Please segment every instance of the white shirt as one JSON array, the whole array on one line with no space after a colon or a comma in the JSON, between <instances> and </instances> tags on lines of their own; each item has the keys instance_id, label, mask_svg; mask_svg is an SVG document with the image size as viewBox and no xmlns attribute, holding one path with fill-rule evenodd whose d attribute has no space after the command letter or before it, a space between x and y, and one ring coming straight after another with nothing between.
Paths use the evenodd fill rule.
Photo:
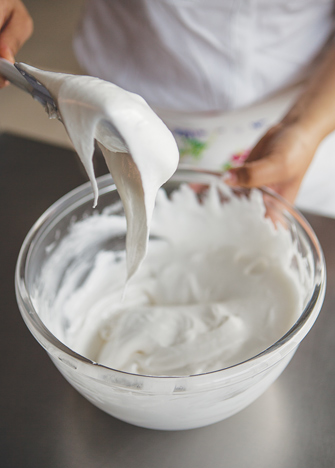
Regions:
<instances>
[{"instance_id":1,"label":"white shirt","mask_svg":"<svg viewBox=\"0 0 335 468\"><path fill-rule=\"evenodd\" d=\"M222 170L234 164L239 155L252 148L267 128L277 122L290 106L295 95L287 88L301 81L307 76L324 45L334 34L335 0L89 0L74 42L74 48L80 64L91 74L113 82L126 89L141 94L158 113L175 135L183 161L201 167ZM301 187L297 200L297 207L335 217L335 131L320 146Z\"/></svg>"},{"instance_id":2,"label":"white shirt","mask_svg":"<svg viewBox=\"0 0 335 468\"><path fill-rule=\"evenodd\" d=\"M308 72L314 60L334 30L334 0L92 0L87 3L86 11L74 43L74 48L80 64L91 74L113 82L144 97L152 106L168 110L196 111L229 110L249 105L301 80Z\"/></svg>"}]
</instances>

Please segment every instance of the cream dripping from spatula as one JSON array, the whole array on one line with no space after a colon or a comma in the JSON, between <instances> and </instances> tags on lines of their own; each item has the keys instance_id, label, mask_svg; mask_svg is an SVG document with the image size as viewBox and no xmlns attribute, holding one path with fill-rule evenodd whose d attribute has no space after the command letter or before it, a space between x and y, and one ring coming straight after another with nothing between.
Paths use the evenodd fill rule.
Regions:
<instances>
[{"instance_id":1,"label":"cream dripping from spatula","mask_svg":"<svg viewBox=\"0 0 335 468\"><path fill-rule=\"evenodd\" d=\"M172 176L178 165L179 155L176 143L171 133L165 125L140 96L126 91L111 83L92 77L42 71L33 67L21 64L21 68L31 74L47 88L56 102L63 123L92 183L96 205L98 197L98 190L93 167L94 138L98 142L122 200L127 222L127 273L128 279L136 272L146 254L150 223L158 189Z\"/></svg>"}]
</instances>

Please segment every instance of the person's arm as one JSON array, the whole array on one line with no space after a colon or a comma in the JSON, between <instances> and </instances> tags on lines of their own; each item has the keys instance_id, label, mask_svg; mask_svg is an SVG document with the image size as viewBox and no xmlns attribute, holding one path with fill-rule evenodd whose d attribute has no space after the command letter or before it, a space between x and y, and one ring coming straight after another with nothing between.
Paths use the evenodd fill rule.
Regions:
<instances>
[{"instance_id":1,"label":"person's arm","mask_svg":"<svg viewBox=\"0 0 335 468\"><path fill-rule=\"evenodd\" d=\"M318 146L325 136L335 129L335 43L333 42L325 52L318 66L306 85L304 91L293 106L282 120L268 131L255 146L243 166L230 170L225 179L229 185L239 185L247 187L269 186L293 203L297 195L300 185Z\"/></svg>"},{"instance_id":2,"label":"person's arm","mask_svg":"<svg viewBox=\"0 0 335 468\"><path fill-rule=\"evenodd\" d=\"M19 0L0 0L0 57L4 58L14 63L14 56L24 43L31 35L33 31L33 21L23 3ZM0 88L6 85L6 81L0 77Z\"/></svg>"}]
</instances>

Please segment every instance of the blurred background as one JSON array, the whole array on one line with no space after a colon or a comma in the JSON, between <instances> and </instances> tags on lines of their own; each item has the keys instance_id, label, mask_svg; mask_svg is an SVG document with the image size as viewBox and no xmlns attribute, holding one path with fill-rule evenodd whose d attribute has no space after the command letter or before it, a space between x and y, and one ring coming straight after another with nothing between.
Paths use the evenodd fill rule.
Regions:
<instances>
[{"instance_id":1,"label":"blurred background","mask_svg":"<svg viewBox=\"0 0 335 468\"><path fill-rule=\"evenodd\" d=\"M23 0L34 21L34 33L16 56L17 60L45 70L78 74L86 74L80 67L76 60L72 47L72 43L86 0ZM299 86L295 86L252 106L223 114L217 118L218 122L217 126L224 128L224 133L217 138L203 161L204 167L222 170L223 166L217 163L218 159L233 159L242 155L255 144L265 131L285 114L299 92ZM30 96L13 86L9 86L0 92L0 131L67 148L73 148L62 124L58 121L48 119L40 104L34 101ZM335 169L335 159L321 156L327 153L335 154L335 132L332 133L321 144L304 180L296 202L297 208L328 216L335 217L335 194L330 190L333 186L333 176ZM162 119L169 125L169 115L161 114ZM198 125L196 116L191 116L196 120L194 125Z\"/></svg>"},{"instance_id":2,"label":"blurred background","mask_svg":"<svg viewBox=\"0 0 335 468\"><path fill-rule=\"evenodd\" d=\"M17 55L16 59L42 69L76 74L83 73L76 60L72 48L72 39L78 23L85 0L59 0L55 1L39 0L25 0L24 2L34 21L34 33ZM28 95L13 86L9 86L1 91L0 98L1 113L0 118L0 131L6 131L54 144L71 147L71 144L63 126L60 122L53 120L48 120L41 106Z\"/></svg>"}]
</instances>

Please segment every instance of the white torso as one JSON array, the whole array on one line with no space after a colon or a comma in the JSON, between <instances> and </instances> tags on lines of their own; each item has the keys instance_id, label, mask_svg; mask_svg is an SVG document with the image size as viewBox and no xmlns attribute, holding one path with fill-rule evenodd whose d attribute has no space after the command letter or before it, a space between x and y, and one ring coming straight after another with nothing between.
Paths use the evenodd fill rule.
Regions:
<instances>
[{"instance_id":1,"label":"white torso","mask_svg":"<svg viewBox=\"0 0 335 468\"><path fill-rule=\"evenodd\" d=\"M325 43L334 30L334 0L278 0L272 1L256 0L95 0L89 2L74 44L75 51L80 64L91 74L112 82L141 95L154 107L179 111L225 111L251 104L303 79Z\"/></svg>"}]
</instances>

